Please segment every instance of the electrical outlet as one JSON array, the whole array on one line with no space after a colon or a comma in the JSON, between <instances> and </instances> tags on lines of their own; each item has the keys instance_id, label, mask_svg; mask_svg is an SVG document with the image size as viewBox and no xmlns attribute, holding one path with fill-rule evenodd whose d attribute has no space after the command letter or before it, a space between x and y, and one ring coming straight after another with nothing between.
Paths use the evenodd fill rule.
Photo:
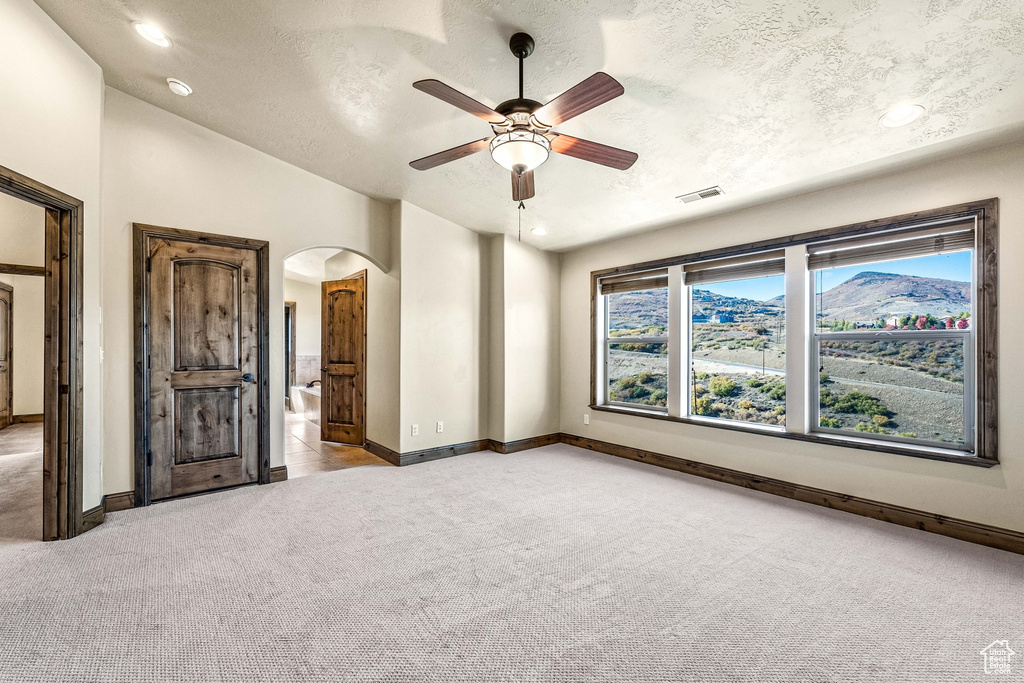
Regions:
<instances>
[{"instance_id":1,"label":"electrical outlet","mask_svg":"<svg viewBox=\"0 0 1024 683\"><path fill-rule=\"evenodd\" d=\"M411 428L411 435L414 436L418 436L419 434L419 425L417 424L413 424Z\"/></svg>"},{"instance_id":2,"label":"electrical outlet","mask_svg":"<svg viewBox=\"0 0 1024 683\"><path fill-rule=\"evenodd\" d=\"M444 429L444 422L439 420L436 424L436 429L437 433L443 433Z\"/></svg>"},{"instance_id":3,"label":"electrical outlet","mask_svg":"<svg viewBox=\"0 0 1024 683\"><path fill-rule=\"evenodd\" d=\"M584 414L583 417L583 424L585 425L589 425L590 423L590 418L589 414Z\"/></svg>"}]
</instances>

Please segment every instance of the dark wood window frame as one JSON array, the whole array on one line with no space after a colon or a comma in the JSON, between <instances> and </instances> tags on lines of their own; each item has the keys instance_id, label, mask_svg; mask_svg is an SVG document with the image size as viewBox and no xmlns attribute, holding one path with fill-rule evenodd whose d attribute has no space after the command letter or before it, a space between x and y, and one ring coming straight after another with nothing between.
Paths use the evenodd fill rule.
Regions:
<instances>
[{"instance_id":1,"label":"dark wood window frame","mask_svg":"<svg viewBox=\"0 0 1024 683\"><path fill-rule=\"evenodd\" d=\"M45 213L45 265L41 267L2 264L0 272L27 275L43 275L45 279L44 410L43 482L43 540L69 539L84 531L83 498L83 250L84 202L4 167L0 167L0 191L43 208Z\"/></svg>"},{"instance_id":2,"label":"dark wood window frame","mask_svg":"<svg viewBox=\"0 0 1024 683\"><path fill-rule=\"evenodd\" d=\"M594 410L797 440L842 447L881 452L986 467L998 465L998 365L997 361L998 317L998 197L983 200L761 241L595 271L591 271L591 381L590 408ZM907 228L926 222L959 218L976 220L978 238L974 255L977 280L974 291L976 297L975 308L978 322L975 351L976 405L975 455L958 455L935 449L912 447L859 439L767 430L758 426L672 416L659 412L599 404L597 381L600 358L597 324L600 280L612 276L682 265L718 258L733 257L792 246L804 245L832 238L866 235Z\"/></svg>"},{"instance_id":3,"label":"dark wood window frame","mask_svg":"<svg viewBox=\"0 0 1024 683\"><path fill-rule=\"evenodd\" d=\"M149 465L146 450L147 401L141 399L149 395L148 374L144 360L148 354L144 290L147 270L147 243L149 239L171 238L175 240L222 246L251 249L257 253L259 288L258 328L259 348L258 373L261 391L259 402L259 484L270 484L270 404L271 396L269 362L269 245L267 241L155 226L135 223L133 227L134 385L135 398L134 431L134 507L150 505Z\"/></svg>"}]
</instances>

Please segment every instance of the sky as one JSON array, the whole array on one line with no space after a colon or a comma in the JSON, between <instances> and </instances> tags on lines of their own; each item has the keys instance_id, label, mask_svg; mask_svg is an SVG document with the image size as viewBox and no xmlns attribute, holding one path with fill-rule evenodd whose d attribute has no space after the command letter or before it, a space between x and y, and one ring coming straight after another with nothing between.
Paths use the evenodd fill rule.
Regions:
<instances>
[{"instance_id":1,"label":"sky","mask_svg":"<svg viewBox=\"0 0 1024 683\"><path fill-rule=\"evenodd\" d=\"M815 285L815 291L826 292L861 272L870 271L902 274L967 282L971 282L971 263L972 251L951 254L914 258L875 264L869 264L817 271L818 279ZM757 301L764 301L783 294L785 288L784 275L704 285L697 287L725 296L751 299Z\"/></svg>"}]
</instances>

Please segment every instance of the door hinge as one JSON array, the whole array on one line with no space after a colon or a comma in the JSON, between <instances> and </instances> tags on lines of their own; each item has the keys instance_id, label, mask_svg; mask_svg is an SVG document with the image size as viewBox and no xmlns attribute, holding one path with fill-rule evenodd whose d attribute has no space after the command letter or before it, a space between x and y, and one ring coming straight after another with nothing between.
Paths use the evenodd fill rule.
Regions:
<instances>
[{"instance_id":1,"label":"door hinge","mask_svg":"<svg viewBox=\"0 0 1024 683\"><path fill-rule=\"evenodd\" d=\"M147 451L147 465L152 468L153 460L153 456L152 451Z\"/></svg>"},{"instance_id":2,"label":"door hinge","mask_svg":"<svg viewBox=\"0 0 1024 683\"><path fill-rule=\"evenodd\" d=\"M147 355L147 369L151 369L152 366L151 355Z\"/></svg>"},{"instance_id":3,"label":"door hinge","mask_svg":"<svg viewBox=\"0 0 1024 683\"><path fill-rule=\"evenodd\" d=\"M67 384L61 384L59 388L60 392L60 394L65 395L69 394L69 385Z\"/></svg>"},{"instance_id":4,"label":"door hinge","mask_svg":"<svg viewBox=\"0 0 1024 683\"><path fill-rule=\"evenodd\" d=\"M151 257L147 257L146 262L146 268L147 272L151 272L152 270L152 259Z\"/></svg>"}]
</instances>

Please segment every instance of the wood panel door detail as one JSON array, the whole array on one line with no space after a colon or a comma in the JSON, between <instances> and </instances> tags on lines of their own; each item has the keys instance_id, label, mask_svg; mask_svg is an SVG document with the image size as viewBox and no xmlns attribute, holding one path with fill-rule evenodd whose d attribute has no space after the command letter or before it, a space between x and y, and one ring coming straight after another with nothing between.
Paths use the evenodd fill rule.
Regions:
<instances>
[{"instance_id":1,"label":"wood panel door detail","mask_svg":"<svg viewBox=\"0 0 1024 683\"><path fill-rule=\"evenodd\" d=\"M258 481L260 472L260 411L259 344L260 289L257 253L251 249L172 239L150 239L148 264L149 380L148 440L151 500L155 500Z\"/></svg>"},{"instance_id":2,"label":"wood panel door detail","mask_svg":"<svg viewBox=\"0 0 1024 683\"><path fill-rule=\"evenodd\" d=\"M321 429L321 440L361 445L365 442L365 402L366 292L366 270L342 280L322 282L322 310Z\"/></svg>"},{"instance_id":3,"label":"wood panel door detail","mask_svg":"<svg viewBox=\"0 0 1024 683\"><path fill-rule=\"evenodd\" d=\"M0 429L5 428L11 424L13 419L12 375L13 353L13 287L0 282Z\"/></svg>"}]
</instances>

